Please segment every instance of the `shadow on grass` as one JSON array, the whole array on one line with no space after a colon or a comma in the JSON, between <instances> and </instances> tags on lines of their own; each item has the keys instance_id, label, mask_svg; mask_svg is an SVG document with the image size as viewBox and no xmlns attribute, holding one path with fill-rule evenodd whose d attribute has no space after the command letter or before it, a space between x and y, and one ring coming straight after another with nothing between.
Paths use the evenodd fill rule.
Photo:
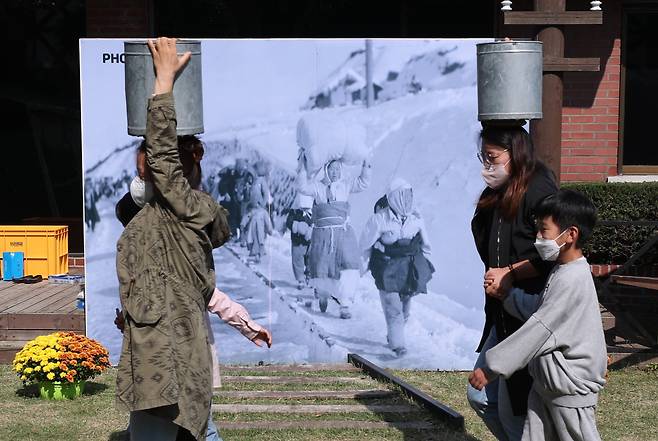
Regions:
<instances>
[{"instance_id":1,"label":"shadow on grass","mask_svg":"<svg viewBox=\"0 0 658 441\"><path fill-rule=\"evenodd\" d=\"M28 384L30 385L25 385L21 388L17 390L16 391L16 395L20 397L27 398L38 398L39 396L39 388L38 384Z\"/></svg>"},{"instance_id":2,"label":"shadow on grass","mask_svg":"<svg viewBox=\"0 0 658 441\"><path fill-rule=\"evenodd\" d=\"M103 383L99 383L93 382L88 381L85 386L84 390L83 395L87 396L88 395L95 395L100 393L108 389L110 387L109 386Z\"/></svg>"},{"instance_id":3,"label":"shadow on grass","mask_svg":"<svg viewBox=\"0 0 658 441\"><path fill-rule=\"evenodd\" d=\"M108 439L108 441L127 441L129 440L129 436L128 431L124 430L120 431L119 431L111 433Z\"/></svg>"},{"instance_id":4,"label":"shadow on grass","mask_svg":"<svg viewBox=\"0 0 658 441\"><path fill-rule=\"evenodd\" d=\"M27 398L37 398L40 396L38 384L28 384L30 385L25 385L21 388L16 390L16 395L20 397ZM88 381L85 385L83 396L91 396L96 395L108 389L109 387L108 385L101 383L92 382Z\"/></svg>"}]
</instances>

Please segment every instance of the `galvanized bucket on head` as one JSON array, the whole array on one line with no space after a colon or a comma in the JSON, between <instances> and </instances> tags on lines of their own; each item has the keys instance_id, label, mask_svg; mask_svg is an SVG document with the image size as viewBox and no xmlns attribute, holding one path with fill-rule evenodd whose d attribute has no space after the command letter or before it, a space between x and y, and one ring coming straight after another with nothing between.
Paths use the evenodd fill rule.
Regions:
<instances>
[{"instance_id":1,"label":"galvanized bucket on head","mask_svg":"<svg viewBox=\"0 0 658 441\"><path fill-rule=\"evenodd\" d=\"M146 120L147 100L153 94L155 77L152 59L149 49L145 41L124 42L125 60L125 85L127 112L128 134L138 136L145 135L146 129ZM174 93L177 121L177 134L182 135L198 134L204 132L203 121L201 46L201 41L188 41L183 40L177 42L177 51L179 55L190 50L192 57L184 68L177 76L174 87Z\"/></svg>"},{"instance_id":2,"label":"galvanized bucket on head","mask_svg":"<svg viewBox=\"0 0 658 441\"><path fill-rule=\"evenodd\" d=\"M542 43L538 41L500 41L489 43L477 44L478 105L478 117L479 121L494 120L509 120L542 119L542 84L543 56Z\"/></svg>"}]
</instances>

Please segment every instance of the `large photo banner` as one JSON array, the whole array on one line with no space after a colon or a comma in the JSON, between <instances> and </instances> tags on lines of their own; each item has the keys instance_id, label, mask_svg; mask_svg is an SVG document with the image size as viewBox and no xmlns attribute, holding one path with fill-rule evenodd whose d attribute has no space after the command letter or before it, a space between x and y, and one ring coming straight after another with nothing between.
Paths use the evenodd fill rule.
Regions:
<instances>
[{"instance_id":1,"label":"large photo banner","mask_svg":"<svg viewBox=\"0 0 658 441\"><path fill-rule=\"evenodd\" d=\"M211 312L210 323L221 363L344 363L347 353L357 353L384 367L447 369L472 369L484 321L482 280L485 269L475 250L470 224L478 197L484 187L477 158L480 124L477 119L476 44L491 40L371 40L370 73L374 95L367 106L366 40L360 39L336 40L202 40L203 135L202 188L228 210L233 239L213 252L218 288L247 309L252 319L272 331L274 343L270 349L257 347ZM120 306L116 268L116 244L124 228L116 214L116 205L136 184L138 148L144 139L128 135L125 96L123 40L84 39L80 41L84 176L87 334L109 348L113 364L118 362L123 337L113 322Z\"/></svg>"}]
</instances>

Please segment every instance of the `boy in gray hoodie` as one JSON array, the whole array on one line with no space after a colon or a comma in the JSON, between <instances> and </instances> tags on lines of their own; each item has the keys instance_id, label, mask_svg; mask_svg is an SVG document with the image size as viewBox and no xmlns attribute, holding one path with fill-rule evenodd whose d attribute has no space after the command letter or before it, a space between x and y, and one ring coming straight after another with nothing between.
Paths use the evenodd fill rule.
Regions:
<instances>
[{"instance_id":1,"label":"boy in gray hoodie","mask_svg":"<svg viewBox=\"0 0 658 441\"><path fill-rule=\"evenodd\" d=\"M582 246L591 233L596 221L596 211L591 201L580 193L570 190L561 190L554 195L547 197L536 210L539 232L535 245L543 260L557 260L557 264L549 276L542 295L529 295L518 289L511 290L504 299L504 307L512 314L526 321L516 332L486 353L486 366L473 372L469 378L470 385L479 390L498 376L508 377L527 364L534 382L528 401L528 410L522 440L580 440L585 441L600 440L595 419L595 410L599 393L605 384L607 357L597 295L588 263L582 253Z\"/></svg>"}]
</instances>

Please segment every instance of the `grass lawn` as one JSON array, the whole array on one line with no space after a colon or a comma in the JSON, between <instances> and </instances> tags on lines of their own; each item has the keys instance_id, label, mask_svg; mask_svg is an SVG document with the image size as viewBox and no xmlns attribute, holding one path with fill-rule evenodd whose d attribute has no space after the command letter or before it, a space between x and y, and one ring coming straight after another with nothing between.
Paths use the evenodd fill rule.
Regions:
<instances>
[{"instance_id":1,"label":"grass lawn","mask_svg":"<svg viewBox=\"0 0 658 441\"><path fill-rule=\"evenodd\" d=\"M63 402L50 402L34 397L33 390L23 388L8 366L0 366L0 440L42 441L109 440L118 441L124 438L119 434L127 425L127 415L114 409L114 385L115 371L111 370L88 384L88 392L80 399ZM658 372L654 370L629 369L610 372L609 383L602 395L598 412L599 426L603 440L617 440L658 441L658 407L655 400L658 395ZM466 434L457 432L438 434L436 439L457 440L492 440L486 429L469 407L465 399L464 390L467 372L395 371L399 376L462 413L466 421ZM268 440L355 440L363 441L425 439L406 436L395 429L356 431L334 430L317 431L313 430L255 431L222 431L225 441ZM214 415L221 430L221 421L236 421L236 416ZM254 416L243 418L237 415L237 420L244 421L253 420ZM308 404L322 404L322 400L309 400ZM301 418L317 420L318 416L308 415ZM350 415L340 415L345 419L351 419ZM246 403L238 399L233 402ZM217 400L226 403L227 399Z\"/></svg>"}]
</instances>

